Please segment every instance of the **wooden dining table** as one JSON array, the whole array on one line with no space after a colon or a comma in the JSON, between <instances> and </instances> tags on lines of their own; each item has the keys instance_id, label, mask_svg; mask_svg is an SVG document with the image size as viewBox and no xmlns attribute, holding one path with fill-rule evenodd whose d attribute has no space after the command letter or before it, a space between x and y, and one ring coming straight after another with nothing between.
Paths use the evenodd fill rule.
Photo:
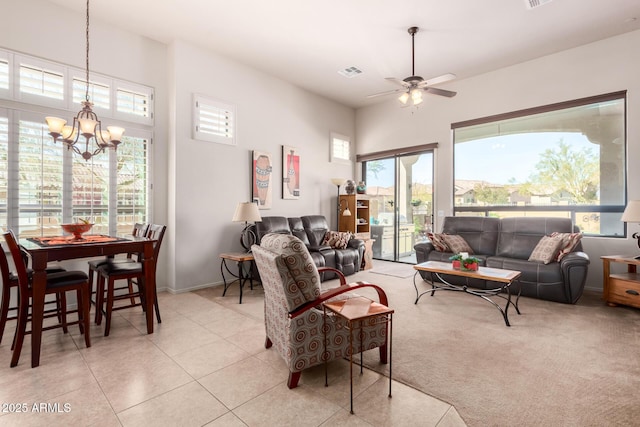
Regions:
<instances>
[{"instance_id":1,"label":"wooden dining table","mask_svg":"<svg viewBox=\"0 0 640 427\"><path fill-rule=\"evenodd\" d=\"M75 240L67 235L57 237L21 239L20 243L31 255L33 273L32 284L33 293L32 308L32 367L39 367L46 283L47 279L45 270L49 262L103 256L112 256L124 253L140 253L144 273L145 311L148 335L153 333L153 320L156 285L155 276L154 239L143 237L121 237L101 236L101 239L86 235L86 239Z\"/></svg>"}]
</instances>

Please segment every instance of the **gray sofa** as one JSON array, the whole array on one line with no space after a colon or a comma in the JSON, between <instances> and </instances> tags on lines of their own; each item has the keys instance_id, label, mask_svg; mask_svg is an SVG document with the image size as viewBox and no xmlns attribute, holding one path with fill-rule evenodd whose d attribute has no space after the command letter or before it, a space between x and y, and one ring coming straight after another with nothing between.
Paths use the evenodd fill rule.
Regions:
<instances>
[{"instance_id":1,"label":"gray sofa","mask_svg":"<svg viewBox=\"0 0 640 427\"><path fill-rule=\"evenodd\" d=\"M480 265L490 267L521 271L522 275L512 286L512 292L516 293L521 290L521 295L552 301L575 304L583 293L589 262L589 256L582 251L580 242L573 251L562 258L560 262L552 262L547 265L527 260L541 238L554 232L568 233L576 231L569 218L544 218L526 217L510 218L470 217L446 217L443 224L442 233L461 235L473 250L475 256L481 260ZM436 251L431 242L415 244L417 262L434 261L448 262L452 253ZM463 285L483 289L493 288L495 284L481 280L449 276L444 279L458 285ZM428 279L428 273L421 272L424 279Z\"/></svg>"},{"instance_id":2,"label":"gray sofa","mask_svg":"<svg viewBox=\"0 0 640 427\"><path fill-rule=\"evenodd\" d=\"M308 248L312 258L317 267L330 267L339 270L346 276L354 274L359 271L364 252L364 240L352 238L345 249L337 249L322 244L325 235L330 229L325 217L321 215L310 215L299 217L290 217L272 216L262 217L262 221L255 224L255 232L257 239L256 244L259 244L263 236L270 233L291 234L299 238ZM332 272L326 271L321 274L321 281L335 278L336 274Z\"/></svg>"}]
</instances>

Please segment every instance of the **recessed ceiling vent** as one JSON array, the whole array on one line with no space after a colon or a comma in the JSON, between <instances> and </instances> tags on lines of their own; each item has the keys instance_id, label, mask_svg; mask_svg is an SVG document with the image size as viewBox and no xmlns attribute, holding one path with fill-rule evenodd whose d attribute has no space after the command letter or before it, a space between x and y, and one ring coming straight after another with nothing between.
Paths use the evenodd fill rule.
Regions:
<instances>
[{"instance_id":1,"label":"recessed ceiling vent","mask_svg":"<svg viewBox=\"0 0 640 427\"><path fill-rule=\"evenodd\" d=\"M528 9L531 10L551 2L553 0L524 0Z\"/></svg>"},{"instance_id":2,"label":"recessed ceiling vent","mask_svg":"<svg viewBox=\"0 0 640 427\"><path fill-rule=\"evenodd\" d=\"M355 66L351 66L342 70L339 70L338 73L348 78L352 78L357 76L363 72Z\"/></svg>"}]
</instances>

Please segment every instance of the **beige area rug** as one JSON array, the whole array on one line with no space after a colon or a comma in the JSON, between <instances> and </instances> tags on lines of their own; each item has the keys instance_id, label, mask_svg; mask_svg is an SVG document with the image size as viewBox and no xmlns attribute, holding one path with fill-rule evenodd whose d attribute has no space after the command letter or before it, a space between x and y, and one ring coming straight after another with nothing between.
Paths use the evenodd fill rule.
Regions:
<instances>
[{"instance_id":1,"label":"beige area rug","mask_svg":"<svg viewBox=\"0 0 640 427\"><path fill-rule=\"evenodd\" d=\"M368 271L372 273L377 274L391 276L401 278L406 278L414 276L415 271L412 266L408 264L388 262L383 262L375 260L374 263L374 268Z\"/></svg>"},{"instance_id":2,"label":"beige area rug","mask_svg":"<svg viewBox=\"0 0 640 427\"><path fill-rule=\"evenodd\" d=\"M575 306L526 298L520 298L521 316L510 310L509 317L512 327L506 327L499 311L492 305L480 298L459 292L439 291L432 297L426 293L415 306L415 292L411 278L402 279L382 274L373 274L368 270L347 278L351 282L362 280L378 284L384 288L395 311L393 322L393 378L453 405L469 426L640 426L640 310L626 307L609 307L594 293L584 295ZM365 365L388 375L388 366L380 365L376 351L365 352ZM420 289L427 289L420 278ZM375 269L381 268L379 260Z\"/></svg>"}]
</instances>

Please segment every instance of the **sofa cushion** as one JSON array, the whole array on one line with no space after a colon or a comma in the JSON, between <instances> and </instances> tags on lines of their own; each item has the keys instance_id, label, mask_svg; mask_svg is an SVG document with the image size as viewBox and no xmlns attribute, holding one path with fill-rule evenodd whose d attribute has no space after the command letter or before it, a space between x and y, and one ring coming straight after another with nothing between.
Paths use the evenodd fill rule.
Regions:
<instances>
[{"instance_id":1,"label":"sofa cushion","mask_svg":"<svg viewBox=\"0 0 640 427\"><path fill-rule=\"evenodd\" d=\"M537 262L545 264L549 264L551 262L556 260L558 256L558 251L563 243L562 237L543 236L537 244L528 260L528 261Z\"/></svg>"},{"instance_id":2,"label":"sofa cushion","mask_svg":"<svg viewBox=\"0 0 640 427\"><path fill-rule=\"evenodd\" d=\"M535 247L543 236L549 235L553 232L572 232L572 226L571 219L567 218L547 218L525 217L502 218L496 254L498 256L516 259L528 260Z\"/></svg>"},{"instance_id":3,"label":"sofa cushion","mask_svg":"<svg viewBox=\"0 0 640 427\"><path fill-rule=\"evenodd\" d=\"M463 237L458 235L452 235L444 234L443 238L452 253L457 254L463 252L470 254L474 254L473 250Z\"/></svg>"},{"instance_id":4,"label":"sofa cushion","mask_svg":"<svg viewBox=\"0 0 640 427\"><path fill-rule=\"evenodd\" d=\"M347 248L349 241L352 239L353 235L349 232L327 231L321 245L328 245L333 248L338 249L343 249Z\"/></svg>"},{"instance_id":5,"label":"sofa cushion","mask_svg":"<svg viewBox=\"0 0 640 427\"><path fill-rule=\"evenodd\" d=\"M582 235L581 233L564 233L554 232L550 234L553 237L557 237L561 239L562 243L559 249L556 260L559 262L565 256L569 253L573 252L580 242Z\"/></svg>"},{"instance_id":6,"label":"sofa cushion","mask_svg":"<svg viewBox=\"0 0 640 427\"><path fill-rule=\"evenodd\" d=\"M443 224L442 233L458 235L462 236L472 249L474 254L489 255L495 255L496 248L500 229L501 219L492 217L473 217L461 216L459 217L445 217Z\"/></svg>"},{"instance_id":7,"label":"sofa cushion","mask_svg":"<svg viewBox=\"0 0 640 427\"><path fill-rule=\"evenodd\" d=\"M444 239L442 234L434 233L430 233L430 232L426 234L428 238L434 247L436 251L441 252L451 252Z\"/></svg>"}]
</instances>

